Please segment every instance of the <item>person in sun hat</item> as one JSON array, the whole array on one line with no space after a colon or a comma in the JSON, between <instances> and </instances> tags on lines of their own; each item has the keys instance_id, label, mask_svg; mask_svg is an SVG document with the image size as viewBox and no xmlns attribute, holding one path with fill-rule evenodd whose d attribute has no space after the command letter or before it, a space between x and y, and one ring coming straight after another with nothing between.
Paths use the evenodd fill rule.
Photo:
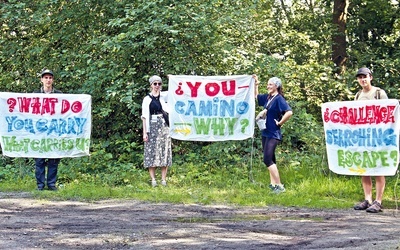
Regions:
<instances>
[{"instance_id":1,"label":"person in sun hat","mask_svg":"<svg viewBox=\"0 0 400 250\"><path fill-rule=\"evenodd\" d=\"M151 180L151 183L153 187L157 186L157 182L155 176L156 172L156 168L161 168L161 184L165 187L167 183L166 180L168 168L172 165L172 159L171 138L169 134L168 117L164 116L165 112L169 112L167 104L161 93L162 87L162 80L159 76L155 75L149 78L150 88L151 90L149 94L144 97L142 104L142 113L141 117L143 125L144 156L144 167L148 168Z\"/></svg>"},{"instance_id":2,"label":"person in sun hat","mask_svg":"<svg viewBox=\"0 0 400 250\"><path fill-rule=\"evenodd\" d=\"M35 158L35 175L37 183L37 189L41 191L44 189L46 184L48 189L51 190L56 191L57 189L56 185L58 168L61 159L57 158L52 159L40 158ZM53 87L54 77L54 72L46 68L41 71L40 75L41 83L42 85L40 89L34 91L33 93L39 93L52 94L57 93L59 94L63 92ZM46 165L47 167L47 177L46 174Z\"/></svg>"},{"instance_id":3,"label":"person in sun hat","mask_svg":"<svg viewBox=\"0 0 400 250\"><path fill-rule=\"evenodd\" d=\"M263 161L269 170L270 178L270 182L269 187L273 193L280 193L285 192L284 186L281 182L279 172L276 163L275 151L277 146L282 140L281 126L290 119L293 113L291 108L284 98L281 79L277 77L273 77L268 80L267 89L268 93L264 94L258 94L258 88L259 84L257 75L253 75L255 82L255 96L259 106L263 106L266 118L266 127L261 131L262 135Z\"/></svg>"},{"instance_id":4,"label":"person in sun hat","mask_svg":"<svg viewBox=\"0 0 400 250\"><path fill-rule=\"evenodd\" d=\"M366 210L367 212L376 213L381 212L383 208L382 206L382 202L385 186L385 176L375 176L375 180L376 194L375 200L373 201L372 189L373 185L371 176L362 176L361 180L364 193L364 201L354 206L354 210ZM356 78L358 82L362 89L356 93L354 100L369 100L371 101L379 99L389 99L386 93L384 90L374 86L372 84L373 77L370 69L366 67L361 67L363 68L359 68L356 74Z\"/></svg>"}]
</instances>

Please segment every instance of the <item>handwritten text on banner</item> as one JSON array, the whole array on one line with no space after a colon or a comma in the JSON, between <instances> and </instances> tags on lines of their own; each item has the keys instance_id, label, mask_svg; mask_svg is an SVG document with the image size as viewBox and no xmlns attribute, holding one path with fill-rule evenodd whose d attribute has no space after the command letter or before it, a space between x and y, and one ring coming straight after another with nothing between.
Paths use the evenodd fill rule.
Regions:
<instances>
[{"instance_id":1,"label":"handwritten text on banner","mask_svg":"<svg viewBox=\"0 0 400 250\"><path fill-rule=\"evenodd\" d=\"M15 157L52 158L77 157L89 155L89 151L91 131L91 96L80 94L66 94L16 93L0 92L0 128L1 146L3 155Z\"/></svg>"},{"instance_id":2,"label":"handwritten text on banner","mask_svg":"<svg viewBox=\"0 0 400 250\"><path fill-rule=\"evenodd\" d=\"M254 132L254 115L255 111L254 88L254 84L252 84L252 77L248 75L234 76L200 76L172 75L169 78L168 93L168 102L170 109L170 129L171 137L179 140L206 141L241 140L252 137Z\"/></svg>"},{"instance_id":3,"label":"handwritten text on banner","mask_svg":"<svg viewBox=\"0 0 400 250\"><path fill-rule=\"evenodd\" d=\"M388 176L395 175L398 166L399 158L399 131L400 125L399 108L399 104L398 100L390 99L384 100L335 102L327 103L322 104L322 117L324 122L324 126L329 168L335 173L347 175L378 176Z\"/></svg>"}]
</instances>

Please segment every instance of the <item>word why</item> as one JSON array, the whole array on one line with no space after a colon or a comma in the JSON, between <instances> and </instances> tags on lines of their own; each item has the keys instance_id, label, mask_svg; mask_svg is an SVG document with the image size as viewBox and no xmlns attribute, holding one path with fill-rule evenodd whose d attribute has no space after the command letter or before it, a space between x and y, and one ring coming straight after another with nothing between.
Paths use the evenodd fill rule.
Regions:
<instances>
[{"instance_id":1,"label":"word why","mask_svg":"<svg viewBox=\"0 0 400 250\"><path fill-rule=\"evenodd\" d=\"M175 111L179 114L187 116L193 115L194 116L205 116L207 117L214 116L227 117L225 116L232 117L236 114L242 115L249 111L250 106L248 102L241 101L236 104L235 100L230 100L229 102L226 100L220 100L219 98L215 98L212 100L206 101L202 100L197 104L193 101L188 101L187 104L182 101L177 101L175 105Z\"/></svg>"},{"instance_id":2,"label":"word why","mask_svg":"<svg viewBox=\"0 0 400 250\"><path fill-rule=\"evenodd\" d=\"M53 133L59 136L69 134L79 135L83 133L83 129L86 122L87 118L76 117L65 119L54 119L48 120L43 118L36 121L32 119L20 119L16 116L7 116L5 117L7 124L7 132L11 132L24 130L28 132L33 134L40 133L45 133L49 135Z\"/></svg>"},{"instance_id":3,"label":"word why","mask_svg":"<svg viewBox=\"0 0 400 250\"><path fill-rule=\"evenodd\" d=\"M15 136L10 137L8 136L2 136L3 147L3 151L14 152L23 152L27 153L33 151L43 153L54 151L71 151L75 149L84 152L89 150L90 142L90 138L78 138L70 139L66 138L60 139L49 139L51 138L43 139L35 139L25 138L17 140Z\"/></svg>"},{"instance_id":4,"label":"word why","mask_svg":"<svg viewBox=\"0 0 400 250\"><path fill-rule=\"evenodd\" d=\"M56 105L59 101L59 98L50 97L42 98L36 97L32 98L24 97L18 97L17 99L11 98L7 99L7 103L9 106L9 111L10 113L14 112L15 107L18 103L18 111L21 113L29 113L41 115L48 114L52 115L56 113ZM61 114L64 114L70 110L74 113L79 113L83 109L81 101L75 101L71 103L67 100L62 99L61 102L61 109L59 110Z\"/></svg>"},{"instance_id":5,"label":"word why","mask_svg":"<svg viewBox=\"0 0 400 250\"><path fill-rule=\"evenodd\" d=\"M326 130L326 143L329 145L335 145L346 148L346 147L359 146L357 147L365 146L369 147L388 146L397 146L396 135L394 129L390 128L384 130L380 128L366 128L353 130L348 129L344 130L338 129Z\"/></svg>"},{"instance_id":6,"label":"word why","mask_svg":"<svg viewBox=\"0 0 400 250\"><path fill-rule=\"evenodd\" d=\"M369 105L365 106L356 108L342 107L337 110L330 111L327 107L324 113L324 120L326 123L329 122L335 123L356 125L359 124L367 124L394 123L394 111L396 107L390 105L386 106L373 105Z\"/></svg>"},{"instance_id":7,"label":"word why","mask_svg":"<svg viewBox=\"0 0 400 250\"><path fill-rule=\"evenodd\" d=\"M194 118L194 127L197 135L198 134L208 135L211 133L216 136L223 136L227 133L230 135L234 135L235 127L238 121L238 118ZM244 133L246 128L249 124L249 120L247 119L242 119L240 122L240 128L242 133Z\"/></svg>"},{"instance_id":8,"label":"word why","mask_svg":"<svg viewBox=\"0 0 400 250\"><path fill-rule=\"evenodd\" d=\"M337 151L338 161L338 165L341 167L347 167L358 166L362 168L390 167L390 162L396 166L397 164L397 150L390 151L373 151L355 152L349 151L339 150Z\"/></svg>"}]
</instances>

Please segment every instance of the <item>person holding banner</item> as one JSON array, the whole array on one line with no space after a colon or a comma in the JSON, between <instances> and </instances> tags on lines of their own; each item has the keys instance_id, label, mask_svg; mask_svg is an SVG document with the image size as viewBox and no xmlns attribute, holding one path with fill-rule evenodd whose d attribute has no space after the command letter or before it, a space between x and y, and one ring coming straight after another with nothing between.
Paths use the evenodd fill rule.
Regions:
<instances>
[{"instance_id":1,"label":"person holding banner","mask_svg":"<svg viewBox=\"0 0 400 250\"><path fill-rule=\"evenodd\" d=\"M354 210L365 210L372 213L377 213L382 211L382 200L385 187L385 176L375 176L376 188L376 198L373 202L372 195L372 176L362 176L361 179L362 184L364 193L364 201L354 206ZM378 99L388 99L386 92L382 89L372 86L371 82L373 78L372 73L369 68L363 67L358 70L356 74L357 81L362 88L355 96L355 101L360 100L370 100L372 101Z\"/></svg>"},{"instance_id":2,"label":"person holding banner","mask_svg":"<svg viewBox=\"0 0 400 250\"><path fill-rule=\"evenodd\" d=\"M59 158L45 159L47 158L35 158L35 175L37 183L37 189L40 191L44 189L46 181L47 182L47 186L49 190L56 191L57 189L56 185L58 168L61 159ZM38 90L36 90L32 93L42 93L49 94L58 93L58 94L62 93L61 91L56 89L53 87L54 75L52 71L48 69L43 69L41 73L41 79L42 87ZM46 180L45 172L46 164L47 166L47 178Z\"/></svg>"},{"instance_id":3,"label":"person holding banner","mask_svg":"<svg viewBox=\"0 0 400 250\"><path fill-rule=\"evenodd\" d=\"M163 115L164 111L168 112L169 110L166 102L161 94L162 84L162 79L158 76L155 75L149 78L151 92L144 97L142 104L142 115L141 117L143 125L144 156L144 167L148 168L151 180L151 183L153 187L157 186L157 182L155 176L156 168L161 168L161 184L165 187L167 183L166 180L168 167L172 165L172 159L171 138L169 134L169 128Z\"/></svg>"},{"instance_id":4,"label":"person holding banner","mask_svg":"<svg viewBox=\"0 0 400 250\"><path fill-rule=\"evenodd\" d=\"M285 122L289 120L293 113L291 108L286 101L283 95L281 80L277 77L273 77L269 79L267 86L268 94L259 94L258 89L258 79L256 75L253 75L256 84L255 89L255 96L257 99L259 106L263 106L266 119L266 128L262 130L262 146L264 155L263 160L269 171L270 177L270 181L269 188L275 193L280 193L285 192L284 186L281 182L279 172L276 163L275 149L282 139L281 127Z\"/></svg>"}]
</instances>

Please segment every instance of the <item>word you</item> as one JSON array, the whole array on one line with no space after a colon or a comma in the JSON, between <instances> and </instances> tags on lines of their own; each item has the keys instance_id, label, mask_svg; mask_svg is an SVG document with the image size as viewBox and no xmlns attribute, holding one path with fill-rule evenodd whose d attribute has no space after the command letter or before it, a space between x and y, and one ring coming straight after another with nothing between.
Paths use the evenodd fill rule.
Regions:
<instances>
[{"instance_id":1,"label":"word you","mask_svg":"<svg viewBox=\"0 0 400 250\"><path fill-rule=\"evenodd\" d=\"M174 92L178 95L183 95L185 91L181 90L184 85L188 87L190 92L190 97L197 97L198 95L199 90L207 95L207 96L212 97L216 96L221 93L225 96L234 96L236 93L236 86L237 84L235 80L229 80L231 81L211 82L189 82L191 81L184 82L180 82L179 81L177 90ZM250 86L245 86L248 87Z\"/></svg>"},{"instance_id":2,"label":"word you","mask_svg":"<svg viewBox=\"0 0 400 250\"><path fill-rule=\"evenodd\" d=\"M28 98L30 97L18 97L17 99L13 98L7 99L8 108L10 113L14 112L15 108L18 103L18 112L23 113L40 114L38 115L48 114L52 115L56 113L56 104L59 103L59 98L49 97L42 98L38 97ZM64 114L70 110L74 113L79 113L83 109L81 101L75 101L71 103L67 100L63 99L61 102L60 114Z\"/></svg>"},{"instance_id":3,"label":"word you","mask_svg":"<svg viewBox=\"0 0 400 250\"><path fill-rule=\"evenodd\" d=\"M347 124L355 125L360 124L366 124L393 123L395 122L394 115L394 111L397 106L391 105L386 106L372 105L366 105L368 106L349 108L351 107L341 107L338 109L330 111L327 107L323 115L325 123L332 122L332 123Z\"/></svg>"},{"instance_id":4,"label":"word you","mask_svg":"<svg viewBox=\"0 0 400 250\"><path fill-rule=\"evenodd\" d=\"M21 131L24 130L32 134L41 133L45 133L49 135L53 133L59 136L72 134L79 135L83 133L83 129L85 124L86 124L87 118L76 117L65 119L44 119L44 118L36 120L30 119L21 119L16 116L7 116L5 117L7 124L7 132Z\"/></svg>"}]
</instances>

